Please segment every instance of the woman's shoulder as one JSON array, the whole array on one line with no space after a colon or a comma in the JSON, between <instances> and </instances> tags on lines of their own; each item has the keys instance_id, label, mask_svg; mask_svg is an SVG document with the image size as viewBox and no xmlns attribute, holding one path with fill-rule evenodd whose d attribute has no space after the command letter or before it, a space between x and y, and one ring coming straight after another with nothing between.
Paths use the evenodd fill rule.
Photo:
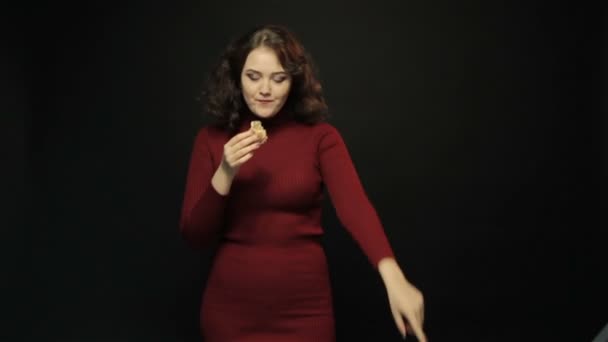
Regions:
<instances>
[{"instance_id":1,"label":"woman's shoulder","mask_svg":"<svg viewBox=\"0 0 608 342\"><path fill-rule=\"evenodd\" d=\"M227 132L223 129L215 125L210 124L199 127L197 131L193 142L197 145L205 145L212 146L218 144L222 144L226 142Z\"/></svg>"},{"instance_id":2,"label":"woman's shoulder","mask_svg":"<svg viewBox=\"0 0 608 342\"><path fill-rule=\"evenodd\" d=\"M197 137L201 137L201 136L208 139L215 139L224 137L227 133L227 130L215 124L207 124L202 126L198 129L197 136Z\"/></svg>"},{"instance_id":3,"label":"woman's shoulder","mask_svg":"<svg viewBox=\"0 0 608 342\"><path fill-rule=\"evenodd\" d=\"M322 121L313 125L313 130L315 134L318 138L322 138L329 135L337 136L341 136L339 129L335 125L331 123L326 121Z\"/></svg>"}]
</instances>

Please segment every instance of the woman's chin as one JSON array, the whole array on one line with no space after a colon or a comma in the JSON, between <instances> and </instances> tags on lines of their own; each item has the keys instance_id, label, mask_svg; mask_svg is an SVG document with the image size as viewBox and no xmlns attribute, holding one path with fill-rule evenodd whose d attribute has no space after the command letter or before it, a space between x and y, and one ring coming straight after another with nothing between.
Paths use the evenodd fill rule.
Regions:
<instances>
[{"instance_id":1,"label":"woman's chin","mask_svg":"<svg viewBox=\"0 0 608 342\"><path fill-rule=\"evenodd\" d=\"M272 111L254 111L254 114L259 117L265 119L273 117L276 113Z\"/></svg>"}]
</instances>

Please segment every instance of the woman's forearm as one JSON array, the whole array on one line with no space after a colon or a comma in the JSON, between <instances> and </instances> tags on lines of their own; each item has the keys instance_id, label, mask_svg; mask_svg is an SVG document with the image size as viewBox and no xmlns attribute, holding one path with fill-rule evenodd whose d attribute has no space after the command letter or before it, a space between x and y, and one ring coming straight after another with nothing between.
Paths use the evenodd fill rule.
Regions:
<instances>
[{"instance_id":1,"label":"woman's forearm","mask_svg":"<svg viewBox=\"0 0 608 342\"><path fill-rule=\"evenodd\" d=\"M224 211L228 194L234 177L220 167L215 172L211 178L211 184L198 184L197 189L200 193L196 197L192 196L193 203L183 209L180 231L183 235L192 245L200 248L206 246L215 239L217 233L223 223ZM208 177L205 183L210 181Z\"/></svg>"},{"instance_id":2,"label":"woman's forearm","mask_svg":"<svg viewBox=\"0 0 608 342\"><path fill-rule=\"evenodd\" d=\"M221 165L216 171L213 176L211 182L212 185L219 194L225 196L229 193L232 183L234 179L235 173L227 170Z\"/></svg>"}]
</instances>

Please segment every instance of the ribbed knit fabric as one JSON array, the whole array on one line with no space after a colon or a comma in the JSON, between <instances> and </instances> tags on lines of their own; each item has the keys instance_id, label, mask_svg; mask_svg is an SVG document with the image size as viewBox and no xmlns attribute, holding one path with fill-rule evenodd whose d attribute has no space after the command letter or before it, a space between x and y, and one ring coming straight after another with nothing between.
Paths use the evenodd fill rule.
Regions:
<instances>
[{"instance_id":1,"label":"ribbed knit fabric","mask_svg":"<svg viewBox=\"0 0 608 342\"><path fill-rule=\"evenodd\" d=\"M343 139L335 127L327 123L308 125L289 120L286 116L279 116L262 121L270 139L240 169L227 196L220 195L211 184L211 179L222 159L224 144L232 137L228 133L211 126L202 127L195 140L187 178L180 227L181 233L192 246L202 247L219 237L220 243L206 287L201 310L201 327L205 341L334 341L332 299L325 255L320 243L323 232L320 222L323 187L327 189L340 221L362 249L374 268L383 257L394 257L375 210L366 195ZM260 120L250 114L241 124L240 132L248 129L251 120Z\"/></svg>"}]
</instances>

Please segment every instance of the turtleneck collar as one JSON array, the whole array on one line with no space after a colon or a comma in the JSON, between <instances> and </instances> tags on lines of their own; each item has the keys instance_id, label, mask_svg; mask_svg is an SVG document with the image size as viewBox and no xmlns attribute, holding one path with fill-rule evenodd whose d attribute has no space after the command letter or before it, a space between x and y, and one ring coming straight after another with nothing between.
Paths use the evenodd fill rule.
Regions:
<instances>
[{"instance_id":1,"label":"turtleneck collar","mask_svg":"<svg viewBox=\"0 0 608 342\"><path fill-rule=\"evenodd\" d=\"M250 127L250 122L256 120L261 121L263 127L267 129L271 129L271 128L279 126L291 121L291 117L288 113L280 112L273 116L269 118L265 118L259 117L247 110L243 117L242 126Z\"/></svg>"}]
</instances>

